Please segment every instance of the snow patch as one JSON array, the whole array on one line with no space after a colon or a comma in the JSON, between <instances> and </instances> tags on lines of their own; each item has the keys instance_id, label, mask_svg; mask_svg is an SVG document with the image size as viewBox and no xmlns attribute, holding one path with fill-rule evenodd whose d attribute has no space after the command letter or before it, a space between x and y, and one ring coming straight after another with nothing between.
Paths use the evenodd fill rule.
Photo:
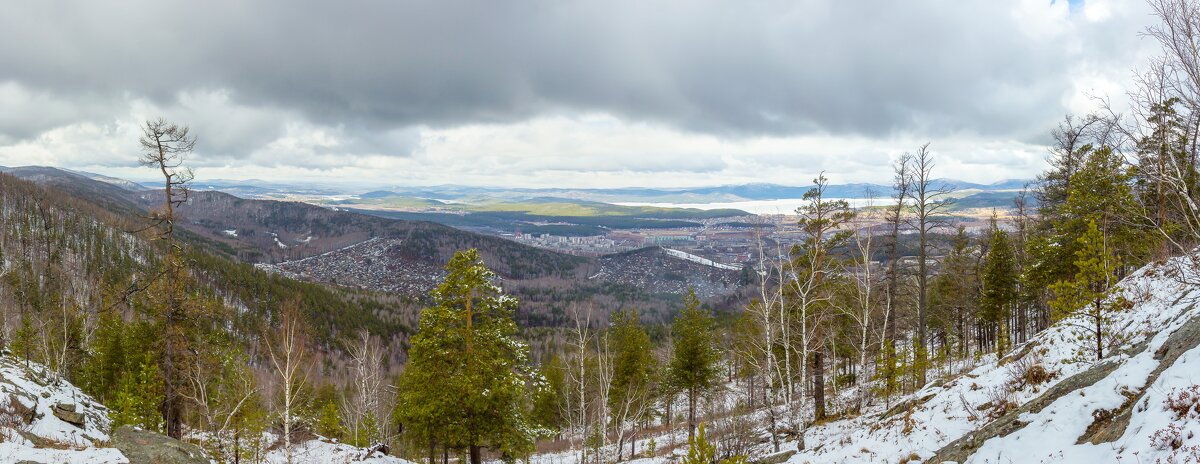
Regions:
<instances>
[{"instance_id":1,"label":"snow patch","mask_svg":"<svg viewBox=\"0 0 1200 464\"><path fill-rule=\"evenodd\" d=\"M316 439L293 445L292 450L293 464L332 464L353 463L376 464L414 464L409 461L377 452L371 453L364 449L345 444L331 442L325 439ZM287 460L285 450L278 448L269 452L265 457L265 462L271 464L285 464Z\"/></svg>"},{"instance_id":2,"label":"snow patch","mask_svg":"<svg viewBox=\"0 0 1200 464\"><path fill-rule=\"evenodd\" d=\"M673 257L720 269L729 270L741 270L741 267L734 265L720 263L695 255L678 250L671 249L663 247L663 250L669 255Z\"/></svg>"},{"instance_id":3,"label":"snow patch","mask_svg":"<svg viewBox=\"0 0 1200 464\"><path fill-rule=\"evenodd\" d=\"M7 442L0 442L0 462L16 462L29 461L39 463L103 464L128 464L128 460L120 451L114 448L93 448L76 450L68 449L36 448L22 444Z\"/></svg>"}]
</instances>

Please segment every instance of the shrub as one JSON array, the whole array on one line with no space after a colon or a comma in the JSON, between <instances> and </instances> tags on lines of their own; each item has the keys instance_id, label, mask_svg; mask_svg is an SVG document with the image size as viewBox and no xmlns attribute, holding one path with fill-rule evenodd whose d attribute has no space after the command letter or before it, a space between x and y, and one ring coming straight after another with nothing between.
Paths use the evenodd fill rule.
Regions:
<instances>
[{"instance_id":1,"label":"shrub","mask_svg":"<svg viewBox=\"0 0 1200 464\"><path fill-rule=\"evenodd\" d=\"M999 385L989 390L989 400L986 404L988 407L988 415L992 420L1003 416L1018 406L1013 399L1013 391L1009 385Z\"/></svg>"},{"instance_id":2,"label":"shrub","mask_svg":"<svg viewBox=\"0 0 1200 464\"><path fill-rule=\"evenodd\" d=\"M1007 366L1007 371L1009 379L1008 383L1014 391L1023 389L1027 386L1038 386L1047 382L1053 379L1055 374L1047 370L1044 366L1040 356L1033 354L1029 354L1014 361Z\"/></svg>"},{"instance_id":3,"label":"shrub","mask_svg":"<svg viewBox=\"0 0 1200 464\"><path fill-rule=\"evenodd\" d=\"M0 443L12 438L11 434L17 431L26 431L29 427L29 420L32 419L33 413L31 409L26 407L14 396L10 396L6 399L0 398Z\"/></svg>"},{"instance_id":4,"label":"shrub","mask_svg":"<svg viewBox=\"0 0 1200 464\"><path fill-rule=\"evenodd\" d=\"M1193 385L1186 388L1175 388L1169 393L1164 401L1166 409L1174 412L1177 419L1182 420L1186 419L1192 415L1200 415L1200 385Z\"/></svg>"},{"instance_id":5,"label":"shrub","mask_svg":"<svg viewBox=\"0 0 1200 464\"><path fill-rule=\"evenodd\" d=\"M1158 450L1178 450L1183 445L1182 428L1179 424L1170 424L1165 428L1157 430L1151 437L1151 445Z\"/></svg>"},{"instance_id":6,"label":"shrub","mask_svg":"<svg viewBox=\"0 0 1200 464\"><path fill-rule=\"evenodd\" d=\"M757 425L751 416L745 415L732 414L725 419L717 421L717 426L714 434L717 438L712 440L716 446L718 458L723 461L747 455L752 451L757 442L758 437L756 433Z\"/></svg>"}]
</instances>

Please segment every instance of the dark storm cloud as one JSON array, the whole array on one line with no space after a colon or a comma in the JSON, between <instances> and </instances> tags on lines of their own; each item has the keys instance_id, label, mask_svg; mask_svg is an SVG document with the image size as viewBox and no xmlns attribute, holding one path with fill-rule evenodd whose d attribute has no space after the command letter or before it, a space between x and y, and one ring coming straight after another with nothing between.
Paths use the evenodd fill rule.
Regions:
<instances>
[{"instance_id":1,"label":"dark storm cloud","mask_svg":"<svg viewBox=\"0 0 1200 464\"><path fill-rule=\"evenodd\" d=\"M879 136L917 132L932 136L964 130L1022 138L1044 133L1048 124L1066 111L1062 104L1072 84L1068 76L1084 51L1043 32L1053 29L1015 13L1014 2L944 2L772 1L752 2L534 1L524 2L394 1L146 2L11 2L0 16L0 82L14 82L30 91L88 103L140 97L164 106L178 105L181 92L218 92L235 105L269 112L247 116L258 128L216 142L221 153L252 149L284 132L281 119L292 113L319 124L350 127L361 133L422 125L439 127L484 122L514 122L545 114L597 112L725 136L821 133ZM1127 48L1117 43L1101 55L1101 63L1128 63ZM1112 29L1106 34L1084 30L1074 40L1136 32ZM0 127L13 138L37 131L30 127ZM217 124L225 116L216 111L196 118ZM1089 27L1078 20L1054 27Z\"/></svg>"}]
</instances>

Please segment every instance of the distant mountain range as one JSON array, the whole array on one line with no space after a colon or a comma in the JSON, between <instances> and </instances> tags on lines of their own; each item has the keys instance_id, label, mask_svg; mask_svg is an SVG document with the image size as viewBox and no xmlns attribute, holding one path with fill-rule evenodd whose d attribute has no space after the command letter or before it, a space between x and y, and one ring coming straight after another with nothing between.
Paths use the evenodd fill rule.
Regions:
<instances>
[{"instance_id":1,"label":"distant mountain range","mask_svg":"<svg viewBox=\"0 0 1200 464\"><path fill-rule=\"evenodd\" d=\"M357 189L349 185L317 184L258 180L218 180L198 180L192 187L198 190L216 190L247 198L277 198L293 195L322 196L345 196L367 200L390 198L477 202L481 199L513 201L560 199L608 203L667 203L688 204L727 203L801 198L813 185L793 186L763 183L687 188L521 188L479 187L452 185L410 187L399 186L383 189ZM978 193L990 193L970 200L969 204L988 207L1011 203L1011 197L1032 181L1021 179L1010 179L988 184L975 183L951 179L937 179L935 184L959 191L959 197L966 199ZM850 183L828 185L827 196L835 198L860 199L870 196L884 198L891 195L893 186L873 183ZM136 182L80 171L60 169L68 173L134 190L148 187ZM0 172L19 171L26 177L36 177L39 171L59 169L35 166L12 168L0 167Z\"/></svg>"},{"instance_id":2,"label":"distant mountain range","mask_svg":"<svg viewBox=\"0 0 1200 464\"><path fill-rule=\"evenodd\" d=\"M724 204L744 202L800 199L813 185L791 186L765 183L691 188L631 188L597 189L544 188L536 189L453 186L417 187L401 187L385 190L376 190L355 195L358 199L371 200L404 198L445 201L463 203L478 203L484 201L544 201L548 198L616 204L630 203L691 205L706 204ZM1012 204L1012 198L1031 181L1014 179L988 184L981 184L949 179L940 179L933 182L940 187L946 187L956 191L955 198L970 199L962 207L1004 207ZM871 197L883 199L892 195L893 189L891 185L864 183L827 185L826 196L831 198L860 199Z\"/></svg>"},{"instance_id":3,"label":"distant mountain range","mask_svg":"<svg viewBox=\"0 0 1200 464\"><path fill-rule=\"evenodd\" d=\"M198 183L197 187L251 195L311 194L324 195L352 195L364 199L375 199L391 197L405 197L442 200L456 200L485 196L491 199L527 200L538 198L558 198L612 203L631 202L664 203L708 203L771 200L801 198L813 185L794 186L764 183L686 188L514 188L449 185L408 187L402 186L364 191L348 187L302 185L254 180L215 180ZM966 192L982 192L1019 191L1031 181L1024 179L1010 179L988 184L975 183L951 179L937 179L935 184ZM829 185L826 193L831 197L857 199L872 195L883 198L891 194L892 186L872 183L850 183Z\"/></svg>"}]
</instances>

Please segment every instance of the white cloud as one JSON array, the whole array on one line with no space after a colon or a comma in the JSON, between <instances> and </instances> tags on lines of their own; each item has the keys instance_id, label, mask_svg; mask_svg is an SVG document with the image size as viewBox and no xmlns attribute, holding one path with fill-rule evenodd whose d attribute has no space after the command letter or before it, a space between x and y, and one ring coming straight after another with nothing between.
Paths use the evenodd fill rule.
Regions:
<instances>
[{"instance_id":1,"label":"white cloud","mask_svg":"<svg viewBox=\"0 0 1200 464\"><path fill-rule=\"evenodd\" d=\"M1136 36L1149 19L1140 0L1093 0L1073 9L1065 1L860 3L808 0L801 2L726 3L714 1L655 6L642 3L559 3L536 8L494 4L463 10L448 4L352 6L290 4L252 27L239 18L255 16L262 4L200 11L187 4L109 10L82 4L57 16L39 5L23 5L0 20L0 116L0 165L47 164L136 177L137 129L143 119L160 116L191 125L200 141L192 162L201 177L336 180L381 184L430 184L671 186L751 182L806 183L821 169L837 181L888 181L889 160L930 140L939 158L939 175L977 181L1033 176L1042 169L1048 132L1063 114L1093 110L1095 94L1118 97L1149 45ZM173 30L148 28L157 13L183 18ZM57 37L25 23L52 20L64 24Z\"/></svg>"}]
</instances>

